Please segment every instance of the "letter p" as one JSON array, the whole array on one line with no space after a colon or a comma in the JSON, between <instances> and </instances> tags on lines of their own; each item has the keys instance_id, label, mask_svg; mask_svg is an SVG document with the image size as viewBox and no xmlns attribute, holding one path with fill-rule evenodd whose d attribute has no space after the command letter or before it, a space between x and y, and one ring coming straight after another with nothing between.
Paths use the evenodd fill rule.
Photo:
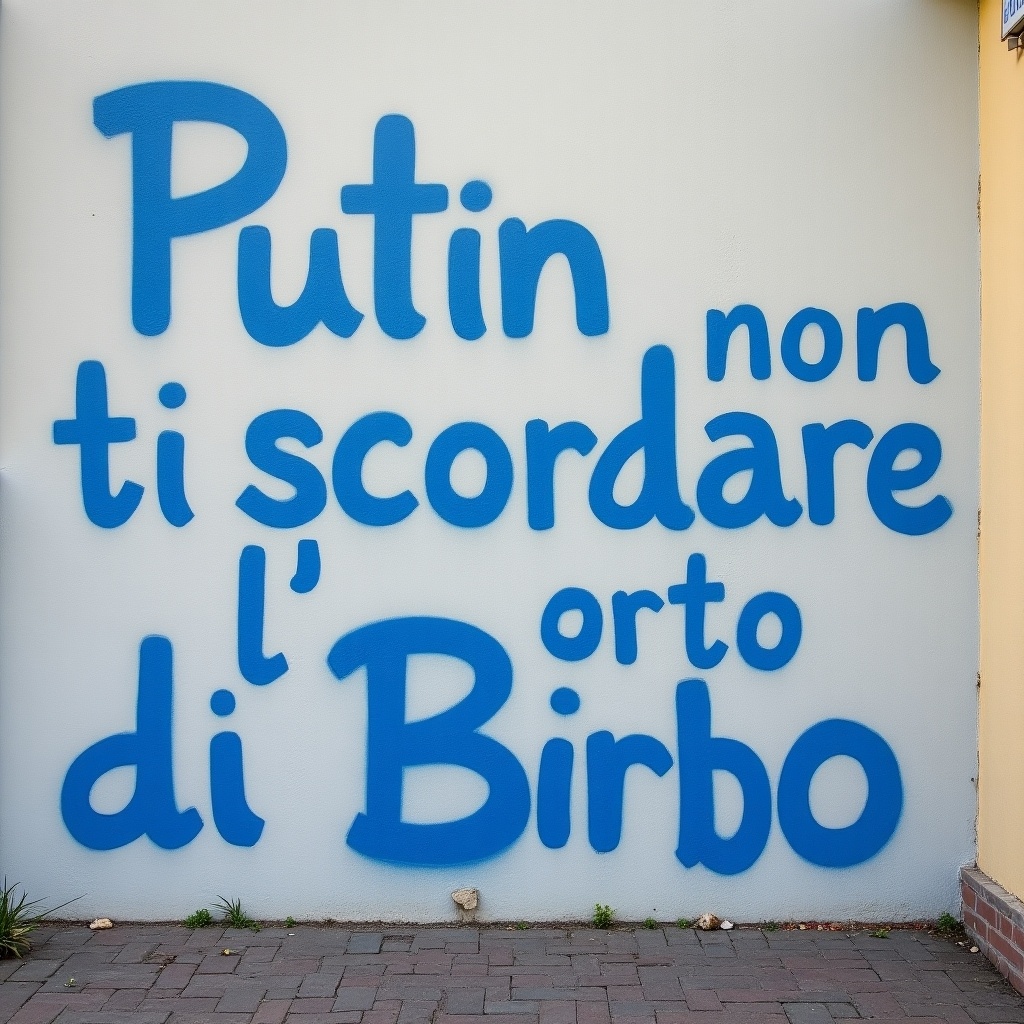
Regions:
<instances>
[{"instance_id":1,"label":"letter p","mask_svg":"<svg viewBox=\"0 0 1024 1024\"><path fill-rule=\"evenodd\" d=\"M128 86L94 98L94 124L108 138L128 132L132 137L133 248L132 267L132 320L137 331L146 336L160 335L169 325L171 312L171 239L218 228L254 212L274 194L284 175L288 152L283 127L268 107L246 92L217 83L190 81L159 81ZM249 147L245 161L235 176L207 190L178 197L171 195L171 156L174 123L191 121L221 124L241 134Z\"/></svg>"}]
</instances>

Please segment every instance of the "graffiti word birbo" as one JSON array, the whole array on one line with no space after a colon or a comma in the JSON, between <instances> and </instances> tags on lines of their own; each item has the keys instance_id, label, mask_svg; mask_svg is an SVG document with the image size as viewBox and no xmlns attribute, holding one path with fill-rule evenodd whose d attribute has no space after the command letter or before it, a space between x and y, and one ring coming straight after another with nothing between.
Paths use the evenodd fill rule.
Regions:
<instances>
[{"instance_id":1,"label":"graffiti word birbo","mask_svg":"<svg viewBox=\"0 0 1024 1024\"><path fill-rule=\"evenodd\" d=\"M424 616L373 621L341 637L328 654L327 665L339 682L365 672L368 714L364 806L347 831L348 846L370 859L398 864L437 867L480 861L499 855L525 834L533 811L538 840L550 850L566 846L572 833L571 798L576 748L571 740L557 735L544 744L534 785L514 750L481 730L512 696L513 665L504 647L489 633L459 620ZM677 744L674 755L658 738L640 733L618 737L608 730L593 731L585 740L588 844L598 853L609 853L619 846L629 770L636 765L665 778L675 766L679 805L677 860L688 869L699 865L726 876L747 870L760 858L771 833L774 807L783 836L797 855L821 867L846 868L872 858L894 835L903 809L903 786L897 758L882 736L860 723L832 718L810 726L793 741L774 787L761 757L740 739L713 735L713 711L708 684L694 677L677 683L674 697ZM205 824L195 806L180 811L175 798L172 725L173 669L171 643L165 637L149 636L141 644L135 729L104 738L84 751L68 768L61 794L62 816L71 835L88 848L117 849L145 836L163 849L178 849L195 840ZM479 776L489 788L484 804L464 818L424 823L403 820L404 771L429 765L456 766ZM227 843L250 848L261 839L265 823L246 802L239 734L222 730L210 743L210 794L215 828ZM410 662L421 654L457 659L473 671L473 687L461 701L430 717L407 720L407 690ZM811 808L810 785L818 768L834 757L850 757L860 765L868 784L865 804L854 822L839 829L820 824ZM135 791L125 807L113 813L98 812L91 804L91 790L104 774L121 767L135 768ZM743 794L742 817L733 835L721 836L716 829L713 773L732 774ZM550 695L551 710L565 720L581 709L581 695L564 685ZM236 710L232 693L218 689L211 698L211 712L224 719Z\"/></svg>"}]
</instances>

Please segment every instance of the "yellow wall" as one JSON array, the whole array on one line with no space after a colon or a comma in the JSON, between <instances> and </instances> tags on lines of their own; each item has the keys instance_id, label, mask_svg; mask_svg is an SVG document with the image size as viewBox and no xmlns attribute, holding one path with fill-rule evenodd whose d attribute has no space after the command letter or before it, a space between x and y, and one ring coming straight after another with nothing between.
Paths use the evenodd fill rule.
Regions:
<instances>
[{"instance_id":1,"label":"yellow wall","mask_svg":"<svg viewBox=\"0 0 1024 1024\"><path fill-rule=\"evenodd\" d=\"M980 0L980 82L982 293L981 620L980 749L978 851L979 867L1018 896L1024 895L1024 59L1000 41L1000 0Z\"/></svg>"}]
</instances>

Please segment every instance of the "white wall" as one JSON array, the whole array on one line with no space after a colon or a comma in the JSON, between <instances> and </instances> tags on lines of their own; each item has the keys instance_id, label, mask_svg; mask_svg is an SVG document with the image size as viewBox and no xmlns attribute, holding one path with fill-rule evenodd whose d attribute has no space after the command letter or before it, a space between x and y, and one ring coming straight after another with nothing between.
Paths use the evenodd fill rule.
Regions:
<instances>
[{"instance_id":1,"label":"white wall","mask_svg":"<svg viewBox=\"0 0 1024 1024\"><path fill-rule=\"evenodd\" d=\"M451 888L478 885L487 919L585 917L598 900L627 918L692 916L706 909L735 918L922 918L954 907L957 866L973 859L976 772L978 353L976 16L968 5L928 2L571 3L73 2L5 0L0 21L0 863L7 877L56 902L84 893L75 914L177 918L220 895L239 896L257 917L438 920L452 916ZM531 816L514 844L475 863L428 868L381 862L346 846L347 831L367 799L367 684L361 671L339 683L325 661L333 643L359 626L399 616L437 616L469 623L496 639L514 664L512 695L482 730L510 749L530 780ZM272 200L239 221L174 242L169 329L145 338L132 325L132 158L128 134L108 139L93 125L93 98L123 87L162 80L206 80L249 92L274 112L288 139L288 169ZM194 841L170 851L143 837L109 851L73 839L60 806L68 766L102 738L134 729L140 641L151 634L174 644L173 769L178 808L196 808L204 824ZM852 867L820 867L797 854L781 829L774 801L783 764L798 735L827 719L852 720L880 735L897 758L904 799L893 837ZM675 684L689 677L707 680L714 733L753 747L772 781L772 822L766 848L748 869L725 875L676 859L680 810ZM656 344L675 354L679 492L697 516L691 528L611 529L586 501L592 468L615 434L639 418L641 359ZM373 221L338 209L341 185L370 182L375 124L395 112L415 125L417 181L448 185L448 210L414 217L412 293L427 326L412 340L388 338L374 316ZM288 348L257 344L240 322L235 276L238 230L254 223L272 230L274 294L289 303L304 285L310 231L336 229L347 296L366 318L348 340L320 328ZM597 238L607 274L611 329L593 338L579 333L562 257L544 270L533 333L516 341L502 332L497 229L508 218L578 221ZM784 492L805 507L795 525L714 526L696 505L695 482L708 461L742 441L709 441L704 424L729 410L762 416L778 438ZM502 437L514 463L511 499L493 524L472 530L445 523L426 499L422 466L433 438L456 421L481 421ZM261 412L301 409L323 428L324 442L303 453L328 481L326 509L305 526L274 530L234 505L249 483L280 499L291 494L245 458L245 429ZM85 517L77 445L54 444L53 422L74 417L76 368L88 359L104 364L111 415L136 418L137 440L110 446L111 488L130 478L146 490L126 524L102 529ZM913 537L887 527L868 505L864 474L878 438L900 422L924 423L942 442L942 464L920 489L896 496L910 506L944 495L954 512L941 528ZM730 645L719 665L701 672L686 658L682 607L640 612L637 662L616 662L611 594L648 588L663 598L698 551L727 596L707 609L707 637ZM340 436L363 414L398 412L414 430L410 444L371 452L364 482L380 495L411 489L420 506L397 526L362 526L342 511L331 489L331 459ZM663 779L640 766L627 774L621 842L603 854L588 843L585 737L600 730L656 737L674 762ZM535 419L585 422L599 439L593 453L559 461L554 529L528 526L524 424ZM249 544L267 551L266 654L285 653L290 670L265 687L244 680L236 659L239 554ZM794 658L776 672L751 669L736 651L736 619L751 596L766 591L788 594L800 609L804 634ZM918 384L908 376L901 331L885 335L877 380L857 380L856 310L910 302L923 312L936 379ZM248 804L267 822L255 846L231 845L217 831L211 805L209 743L219 729L241 737ZM800 427L854 418L870 426L875 441L839 452L835 522L810 523ZM246 153L240 136L225 127L190 122L173 129L173 194L195 194L233 175ZM565 586L589 589L604 609L604 634L593 656L568 664L545 651L538 628L548 598ZM707 379L705 311L758 305L772 332L772 377L752 380L740 331L722 383ZM778 340L789 318L807 306L831 311L843 328L842 360L817 384L794 379L781 363ZM404 820L441 823L472 812L488 795L481 777L449 766L406 771ZM537 774L543 743L558 735L576 746L571 837L561 850L543 846L536 825ZM456 227L481 231L484 337L464 342L448 320L446 245ZM835 830L857 820L865 799L864 774L850 758L835 757L815 776L809 803L820 824ZM472 672L455 660L413 657L407 718L433 716L469 692ZM157 502L155 451L160 430L182 433L191 523L171 526ZM299 539L318 541L323 575L308 595L289 590ZM112 815L132 796L133 772L105 774L92 792L93 809ZM741 815L738 785L720 772L714 785L719 832L728 836ZM472 178L489 182L495 199L482 214L460 208L458 190ZM580 693L580 713L562 719L547 704L560 685ZM182 382L189 398L173 412L156 401L164 382ZM234 693L238 710L218 720L208 702L219 687ZM469 495L482 479L468 456L455 483ZM616 494L627 503L641 481L635 459Z\"/></svg>"}]
</instances>

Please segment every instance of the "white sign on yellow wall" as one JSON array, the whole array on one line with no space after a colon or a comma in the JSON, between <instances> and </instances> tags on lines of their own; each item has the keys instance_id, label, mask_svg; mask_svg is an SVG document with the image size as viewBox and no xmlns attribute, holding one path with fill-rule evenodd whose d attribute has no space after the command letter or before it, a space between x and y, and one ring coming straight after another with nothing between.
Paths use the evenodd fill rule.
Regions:
<instances>
[{"instance_id":1,"label":"white sign on yellow wall","mask_svg":"<svg viewBox=\"0 0 1024 1024\"><path fill-rule=\"evenodd\" d=\"M1009 35L1019 31L1024 21L1024 0L1002 0L1002 38L1006 39Z\"/></svg>"},{"instance_id":2,"label":"white sign on yellow wall","mask_svg":"<svg viewBox=\"0 0 1024 1024\"><path fill-rule=\"evenodd\" d=\"M920 917L952 907L956 868L972 857L975 748L978 283L975 24L970 11L921 2L746 5L747 49L720 4L154 2L7 0L0 18L0 860L8 876L88 913L174 918L226 891L259 916L436 919L449 915L452 887L478 885L488 918L581 917L599 900L626 917L677 917L710 908L737 917Z\"/></svg>"}]
</instances>

